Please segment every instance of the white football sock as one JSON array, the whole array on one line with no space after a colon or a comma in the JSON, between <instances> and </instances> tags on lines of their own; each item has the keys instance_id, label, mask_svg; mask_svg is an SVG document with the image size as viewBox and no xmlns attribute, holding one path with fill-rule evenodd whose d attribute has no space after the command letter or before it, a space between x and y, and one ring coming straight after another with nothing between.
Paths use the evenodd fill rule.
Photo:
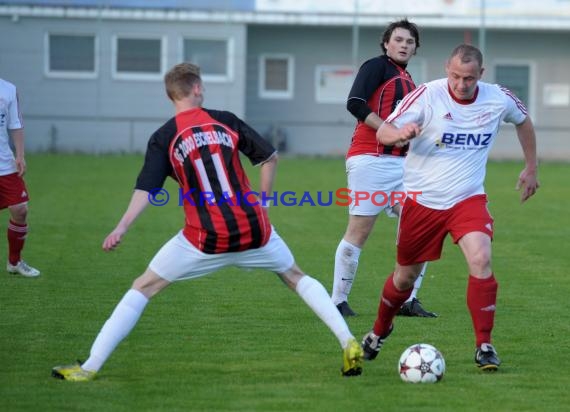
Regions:
<instances>
[{"instance_id":1,"label":"white football sock","mask_svg":"<svg viewBox=\"0 0 570 412\"><path fill-rule=\"evenodd\" d=\"M139 291L132 289L126 293L118 304L110 317L105 323L93 344L91 349L90 356L85 363L81 364L83 369L91 371L98 371L103 365L119 343L129 334L136 324L149 300Z\"/></svg>"},{"instance_id":2,"label":"white football sock","mask_svg":"<svg viewBox=\"0 0 570 412\"><path fill-rule=\"evenodd\" d=\"M416 280L415 279L414 286L412 292L410 296L406 302L410 302L411 301L418 296L417 295L417 294L421 286L423 279L425 273L427 269L428 262L424 262L420 273Z\"/></svg>"},{"instance_id":3,"label":"white football sock","mask_svg":"<svg viewBox=\"0 0 570 412\"><path fill-rule=\"evenodd\" d=\"M347 301L356 275L361 249L342 239L339 244L336 251L335 258L334 276L332 296L333 303L337 305L343 301Z\"/></svg>"},{"instance_id":4,"label":"white football sock","mask_svg":"<svg viewBox=\"0 0 570 412\"><path fill-rule=\"evenodd\" d=\"M336 336L342 348L345 348L349 340L354 337L350 331L344 319L330 298L326 290L319 281L305 274L297 284L296 291L305 302L313 311L329 328Z\"/></svg>"}]
</instances>

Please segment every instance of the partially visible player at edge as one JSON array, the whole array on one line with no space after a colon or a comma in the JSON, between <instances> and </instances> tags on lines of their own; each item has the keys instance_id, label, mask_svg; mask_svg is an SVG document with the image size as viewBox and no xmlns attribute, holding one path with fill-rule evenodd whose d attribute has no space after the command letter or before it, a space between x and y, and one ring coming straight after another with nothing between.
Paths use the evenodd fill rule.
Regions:
<instances>
[{"instance_id":1,"label":"partially visible player at edge","mask_svg":"<svg viewBox=\"0 0 570 412\"><path fill-rule=\"evenodd\" d=\"M154 133L149 140L143 167L138 177L130 204L117 226L103 242L103 250L110 251L117 247L130 226L150 202L149 195L153 189L162 187L166 178L172 175L186 194L192 189L192 201L184 198L185 227L158 251L143 274L135 280L130 290L126 293L102 328L92 346L89 358L84 363L53 367L52 376L71 381L88 381L93 379L116 347L134 327L150 299L175 281L200 277L228 266L247 268L260 268L275 272L288 287L295 291L336 336L343 350L343 364L341 371L344 376L360 375L362 370L362 350L324 288L317 280L303 273L296 263L288 247L271 225L266 210L256 199L240 200L238 196L251 190L249 181L240 161L240 151L255 165L260 165L260 192L271 193L277 162L277 154L274 148L256 132L232 113L202 108L204 90L198 66L188 63L182 63L173 67L165 76L166 93L174 105L175 115ZM204 201L199 193L215 194L215 203Z\"/></svg>"},{"instance_id":2,"label":"partially visible player at edge","mask_svg":"<svg viewBox=\"0 0 570 412\"><path fill-rule=\"evenodd\" d=\"M370 59L363 63L356 76L348 96L347 109L358 120L346 158L346 169L349 189L353 192L385 193L404 192L402 182L404 158L408 148L381 144L376 139L376 130L404 97L416 87L411 76L406 70L407 64L420 46L419 31L415 24L403 19L390 24L383 33L380 43L384 54ZM388 216L398 216L401 204L380 206L369 200L356 203L353 195L349 210L348 225L335 253L335 259L333 289L331 298L344 317L357 315L348 304L348 297L355 279L361 251L371 232L379 214L384 210ZM425 266L416 282L413 292L401 308L399 314L405 316L436 317L435 313L424 310L417 296L425 271Z\"/></svg>"},{"instance_id":3,"label":"partially visible player at edge","mask_svg":"<svg viewBox=\"0 0 570 412\"><path fill-rule=\"evenodd\" d=\"M407 190L421 192L416 201L408 197L405 201L399 223L396 266L394 272L387 278L382 291L377 317L372 330L363 339L362 343L366 359L374 359L393 328L393 319L401 303L407 299L424 262L440 259L444 240L448 233L463 252L469 271L466 298L475 334L475 363L483 371L496 371L501 363L491 340L496 308L498 284L491 266L491 244L493 236L493 220L488 210L484 184L488 155L502 122L513 123L524 154L525 167L520 174L516 186L521 191L521 203L533 196L538 188L535 129L524 105L509 89L480 81L483 73L483 56L478 48L463 43L453 50L446 64L447 77L424 84L408 95L397 109L378 130L377 139L384 144L409 145L410 149L405 162L404 184Z\"/></svg>"},{"instance_id":4,"label":"partially visible player at edge","mask_svg":"<svg viewBox=\"0 0 570 412\"><path fill-rule=\"evenodd\" d=\"M40 271L27 264L21 257L28 232L27 216L29 196L23 177L26 171L24 136L23 122L21 114L16 86L6 80L0 79L0 209L9 208L9 219L7 231L8 254L7 271L12 274L16 274L26 277L36 277L40 275ZM16 154L12 153L9 143L11 137Z\"/></svg>"}]
</instances>

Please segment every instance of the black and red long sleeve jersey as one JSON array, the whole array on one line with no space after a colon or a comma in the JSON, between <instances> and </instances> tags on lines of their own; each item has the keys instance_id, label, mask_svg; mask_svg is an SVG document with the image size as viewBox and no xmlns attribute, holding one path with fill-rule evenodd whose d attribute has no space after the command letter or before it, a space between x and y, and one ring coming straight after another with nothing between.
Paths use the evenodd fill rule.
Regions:
<instances>
[{"instance_id":1,"label":"black and red long sleeve jersey","mask_svg":"<svg viewBox=\"0 0 570 412\"><path fill-rule=\"evenodd\" d=\"M166 178L171 175L181 186L177 197L184 208L185 218L184 236L199 250L210 254L241 251L260 247L266 244L271 234L271 224L263 207L255 201L255 196L246 196L252 191L249 180L240 161L239 151L243 153L254 165L262 163L275 154L275 149L253 129L231 112L197 108L176 114L154 133L149 140L143 167L137 179L135 188L150 192L162 187Z\"/></svg>"},{"instance_id":2,"label":"black and red long sleeve jersey","mask_svg":"<svg viewBox=\"0 0 570 412\"><path fill-rule=\"evenodd\" d=\"M362 64L351 88L347 102L347 109L358 119L352 138L351 144L346 157L364 154L378 156L383 155L406 156L408 146L401 148L383 145L376 140L376 131L364 123L365 118L372 112L376 113L382 120L386 119L406 94L415 89L415 85L405 66L398 64L386 55L382 55L368 60Z\"/></svg>"}]
</instances>

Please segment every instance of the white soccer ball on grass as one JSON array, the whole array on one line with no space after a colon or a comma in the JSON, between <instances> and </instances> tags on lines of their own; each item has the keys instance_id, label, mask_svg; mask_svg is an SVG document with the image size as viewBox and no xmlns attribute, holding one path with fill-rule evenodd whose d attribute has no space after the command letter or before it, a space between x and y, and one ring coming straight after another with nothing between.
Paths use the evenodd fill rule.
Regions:
<instances>
[{"instance_id":1,"label":"white soccer ball on grass","mask_svg":"<svg viewBox=\"0 0 570 412\"><path fill-rule=\"evenodd\" d=\"M408 347L402 354L398 363L398 372L402 380L409 383L435 383L442 379L445 372L445 361L440 351L430 344L420 343Z\"/></svg>"}]
</instances>

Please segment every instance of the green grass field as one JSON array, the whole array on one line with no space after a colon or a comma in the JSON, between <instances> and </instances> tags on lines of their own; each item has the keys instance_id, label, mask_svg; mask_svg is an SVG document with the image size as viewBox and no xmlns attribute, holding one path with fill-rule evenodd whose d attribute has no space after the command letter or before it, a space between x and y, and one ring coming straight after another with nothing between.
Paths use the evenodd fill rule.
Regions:
<instances>
[{"instance_id":1,"label":"green grass field","mask_svg":"<svg viewBox=\"0 0 570 412\"><path fill-rule=\"evenodd\" d=\"M541 188L536 196L522 206L514 186L523 163L490 163L487 180L491 214L495 217L494 268L500 286L494 340L504 364L497 374L481 374L473 363L474 339L465 299L467 268L457 247L447 241L441 261L431 263L420 296L426 308L440 313L437 319L397 318L395 331L375 362L366 363L363 375L353 379L340 377L341 352L335 338L308 308L271 273L230 269L193 281L177 283L152 300L134 331L118 348L93 383L68 383L50 378L51 366L86 358L94 337L134 278L143 271L156 250L183 225L183 213L174 201L165 207L149 207L113 254L101 251L102 240L112 230L126 208L142 156L109 157L29 155L27 182L32 198L29 218L31 229L24 258L42 270L42 277L33 280L4 274L0 278L0 411L355 411L569 411L569 290L570 164L542 164L540 171ZM293 251L300 266L331 290L335 249L346 227L347 216L345 207L278 207L270 209L272 221ZM359 315L348 323L358 339L373 326L379 291L395 260L395 220L382 216L364 250L350 302ZM285 159L280 163L275 190L281 191L333 191L346 185L343 159ZM408 345L420 342L432 343L446 358L447 372L442 382L434 385L414 385L401 382L395 367L400 354ZM8 212L2 211L0 220L4 226ZM0 247L6 253L6 239L2 236ZM166 187L176 194L172 181ZM256 180L256 169L251 169L252 180Z\"/></svg>"}]
</instances>

